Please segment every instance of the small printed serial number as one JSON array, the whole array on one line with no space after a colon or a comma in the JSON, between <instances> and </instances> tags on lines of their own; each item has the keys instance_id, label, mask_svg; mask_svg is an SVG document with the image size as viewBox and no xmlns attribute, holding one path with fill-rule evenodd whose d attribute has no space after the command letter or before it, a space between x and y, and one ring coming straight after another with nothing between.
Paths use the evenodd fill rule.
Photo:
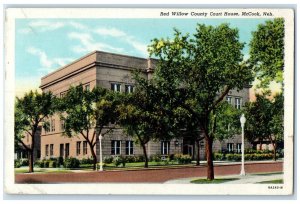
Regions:
<instances>
[{"instance_id":1,"label":"small printed serial number","mask_svg":"<svg viewBox=\"0 0 300 204\"><path fill-rule=\"evenodd\" d=\"M283 186L268 186L268 189L283 189Z\"/></svg>"}]
</instances>

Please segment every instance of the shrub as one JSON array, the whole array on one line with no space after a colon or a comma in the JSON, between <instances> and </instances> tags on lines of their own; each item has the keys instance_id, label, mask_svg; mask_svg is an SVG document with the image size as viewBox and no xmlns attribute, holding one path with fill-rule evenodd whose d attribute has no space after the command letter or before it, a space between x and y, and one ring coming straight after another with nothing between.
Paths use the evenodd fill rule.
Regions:
<instances>
[{"instance_id":1,"label":"shrub","mask_svg":"<svg viewBox=\"0 0 300 204\"><path fill-rule=\"evenodd\" d=\"M50 160L49 163L49 168L56 168L57 166L57 161L55 160Z\"/></svg>"},{"instance_id":2,"label":"shrub","mask_svg":"<svg viewBox=\"0 0 300 204\"><path fill-rule=\"evenodd\" d=\"M45 160L43 161L44 165L44 168L49 168L50 160Z\"/></svg>"},{"instance_id":3,"label":"shrub","mask_svg":"<svg viewBox=\"0 0 300 204\"><path fill-rule=\"evenodd\" d=\"M136 162L136 160L135 156L126 156L126 160L128 163L132 163Z\"/></svg>"},{"instance_id":4,"label":"shrub","mask_svg":"<svg viewBox=\"0 0 300 204\"><path fill-rule=\"evenodd\" d=\"M19 160L14 160L14 167L16 168L20 168L21 166L21 164Z\"/></svg>"},{"instance_id":5,"label":"shrub","mask_svg":"<svg viewBox=\"0 0 300 204\"><path fill-rule=\"evenodd\" d=\"M172 161L174 160L174 154L172 154L169 156L169 160Z\"/></svg>"},{"instance_id":6,"label":"shrub","mask_svg":"<svg viewBox=\"0 0 300 204\"><path fill-rule=\"evenodd\" d=\"M80 161L76 158L72 158L73 157L69 158L66 158L64 162L64 167L67 168L79 168L80 164Z\"/></svg>"},{"instance_id":7,"label":"shrub","mask_svg":"<svg viewBox=\"0 0 300 204\"><path fill-rule=\"evenodd\" d=\"M214 160L221 161L225 160L225 154L221 153L215 153L213 154Z\"/></svg>"},{"instance_id":8,"label":"shrub","mask_svg":"<svg viewBox=\"0 0 300 204\"><path fill-rule=\"evenodd\" d=\"M126 162L126 157L120 156L116 156L118 157L115 157L113 161L116 167L117 167L122 164L123 167L125 167L127 160Z\"/></svg>"},{"instance_id":9,"label":"shrub","mask_svg":"<svg viewBox=\"0 0 300 204\"><path fill-rule=\"evenodd\" d=\"M27 159L20 159L19 162L21 166L28 166L29 164L29 160Z\"/></svg>"},{"instance_id":10,"label":"shrub","mask_svg":"<svg viewBox=\"0 0 300 204\"><path fill-rule=\"evenodd\" d=\"M83 158L80 162L80 164L93 164L93 160L90 158Z\"/></svg>"},{"instance_id":11,"label":"shrub","mask_svg":"<svg viewBox=\"0 0 300 204\"><path fill-rule=\"evenodd\" d=\"M241 161L241 154L226 154L225 158L226 156L226 160L233 161Z\"/></svg>"},{"instance_id":12,"label":"shrub","mask_svg":"<svg viewBox=\"0 0 300 204\"><path fill-rule=\"evenodd\" d=\"M151 155L149 160L152 161L157 162L161 162L162 160L161 161L162 156L158 154L154 155Z\"/></svg>"},{"instance_id":13,"label":"shrub","mask_svg":"<svg viewBox=\"0 0 300 204\"><path fill-rule=\"evenodd\" d=\"M104 158L103 162L107 164L111 164L112 163L114 158L111 156L107 156L109 157L104 157Z\"/></svg>"},{"instance_id":14,"label":"shrub","mask_svg":"<svg viewBox=\"0 0 300 204\"><path fill-rule=\"evenodd\" d=\"M190 155L176 154L174 156L174 160L178 162L180 164L186 164L191 163L192 159Z\"/></svg>"},{"instance_id":15,"label":"shrub","mask_svg":"<svg viewBox=\"0 0 300 204\"><path fill-rule=\"evenodd\" d=\"M35 160L34 165L34 166L39 167L41 166L41 162L43 162L39 160Z\"/></svg>"},{"instance_id":16,"label":"shrub","mask_svg":"<svg viewBox=\"0 0 300 204\"><path fill-rule=\"evenodd\" d=\"M38 163L40 168L44 168L45 167L45 163L43 162L46 160L41 160L43 161L39 161L39 163Z\"/></svg>"},{"instance_id":17,"label":"shrub","mask_svg":"<svg viewBox=\"0 0 300 204\"><path fill-rule=\"evenodd\" d=\"M252 154L254 153L250 154L249 153L244 155L245 160L251 161L264 160L269 160L273 159L273 154L271 153L258 153ZM226 154L225 156L226 160L231 161L241 161L241 154Z\"/></svg>"},{"instance_id":18,"label":"shrub","mask_svg":"<svg viewBox=\"0 0 300 204\"><path fill-rule=\"evenodd\" d=\"M283 158L284 156L284 149L279 149L277 150L278 156L279 158Z\"/></svg>"},{"instance_id":19,"label":"shrub","mask_svg":"<svg viewBox=\"0 0 300 204\"><path fill-rule=\"evenodd\" d=\"M141 162L145 161L144 156L145 155L137 155L139 156L135 156L135 162Z\"/></svg>"},{"instance_id":20,"label":"shrub","mask_svg":"<svg viewBox=\"0 0 300 204\"><path fill-rule=\"evenodd\" d=\"M57 162L57 164L59 167L64 165L64 161L63 157L58 157Z\"/></svg>"}]
</instances>

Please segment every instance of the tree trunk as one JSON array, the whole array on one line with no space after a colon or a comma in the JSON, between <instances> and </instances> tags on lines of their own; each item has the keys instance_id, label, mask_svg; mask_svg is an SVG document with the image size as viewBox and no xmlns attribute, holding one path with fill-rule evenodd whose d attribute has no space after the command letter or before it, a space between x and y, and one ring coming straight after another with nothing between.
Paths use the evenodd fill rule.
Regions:
<instances>
[{"instance_id":1,"label":"tree trunk","mask_svg":"<svg viewBox=\"0 0 300 204\"><path fill-rule=\"evenodd\" d=\"M277 160L276 155L276 146L275 142L272 142L273 150L273 160L276 161Z\"/></svg>"},{"instance_id":2,"label":"tree trunk","mask_svg":"<svg viewBox=\"0 0 300 204\"><path fill-rule=\"evenodd\" d=\"M276 139L273 140L271 135L270 137L269 135L269 139L273 147L273 159L275 162L277 158L276 157Z\"/></svg>"},{"instance_id":3,"label":"tree trunk","mask_svg":"<svg viewBox=\"0 0 300 204\"><path fill-rule=\"evenodd\" d=\"M210 180L214 180L214 173L213 158L212 147L213 139L206 135L205 139L206 141L206 149L207 165L207 179Z\"/></svg>"},{"instance_id":4,"label":"tree trunk","mask_svg":"<svg viewBox=\"0 0 300 204\"><path fill-rule=\"evenodd\" d=\"M196 140L197 144L197 155L196 162L196 166L199 166L200 164L200 140Z\"/></svg>"},{"instance_id":5,"label":"tree trunk","mask_svg":"<svg viewBox=\"0 0 300 204\"><path fill-rule=\"evenodd\" d=\"M33 128L32 132L31 133L31 148L29 152L29 173L35 172L34 171L34 157L35 141L35 136L37 128L37 124L38 124L37 122L36 124Z\"/></svg>"},{"instance_id":6,"label":"tree trunk","mask_svg":"<svg viewBox=\"0 0 300 204\"><path fill-rule=\"evenodd\" d=\"M97 156L95 152L95 148L94 150L92 143L88 142L89 144L93 159L93 170L95 171L96 170L97 160Z\"/></svg>"},{"instance_id":7,"label":"tree trunk","mask_svg":"<svg viewBox=\"0 0 300 204\"><path fill-rule=\"evenodd\" d=\"M29 159L28 158L29 166L29 173L33 173L34 171L33 165L34 165L33 161L34 153L33 149L32 149L28 151L28 155Z\"/></svg>"},{"instance_id":8,"label":"tree trunk","mask_svg":"<svg viewBox=\"0 0 300 204\"><path fill-rule=\"evenodd\" d=\"M259 151L260 150L262 150L262 141L260 141Z\"/></svg>"},{"instance_id":9,"label":"tree trunk","mask_svg":"<svg viewBox=\"0 0 300 204\"><path fill-rule=\"evenodd\" d=\"M147 155L146 144L142 143L141 146L142 146L145 159L145 162L144 167L147 168L148 168L148 159Z\"/></svg>"}]
</instances>

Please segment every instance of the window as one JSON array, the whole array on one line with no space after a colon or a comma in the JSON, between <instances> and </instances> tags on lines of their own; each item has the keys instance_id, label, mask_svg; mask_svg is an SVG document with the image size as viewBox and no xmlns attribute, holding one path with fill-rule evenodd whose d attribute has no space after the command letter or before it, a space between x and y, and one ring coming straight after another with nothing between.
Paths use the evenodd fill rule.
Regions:
<instances>
[{"instance_id":1,"label":"window","mask_svg":"<svg viewBox=\"0 0 300 204\"><path fill-rule=\"evenodd\" d=\"M241 143L237 143L236 146L237 153L241 153L241 149L242 145Z\"/></svg>"},{"instance_id":2,"label":"window","mask_svg":"<svg viewBox=\"0 0 300 204\"><path fill-rule=\"evenodd\" d=\"M241 107L241 98L235 98L235 107L236 109L240 109Z\"/></svg>"},{"instance_id":3,"label":"window","mask_svg":"<svg viewBox=\"0 0 300 204\"><path fill-rule=\"evenodd\" d=\"M232 104L232 97L228 96L227 95L226 100L228 104Z\"/></svg>"},{"instance_id":4,"label":"window","mask_svg":"<svg viewBox=\"0 0 300 204\"><path fill-rule=\"evenodd\" d=\"M66 121L62 120L60 122L61 124L60 129L63 133L65 130L65 122Z\"/></svg>"},{"instance_id":5,"label":"window","mask_svg":"<svg viewBox=\"0 0 300 204\"><path fill-rule=\"evenodd\" d=\"M69 151L70 145L71 144L67 143L65 145L65 157L69 157Z\"/></svg>"},{"instance_id":6,"label":"window","mask_svg":"<svg viewBox=\"0 0 300 204\"><path fill-rule=\"evenodd\" d=\"M83 141L83 155L86 155L87 153L87 141Z\"/></svg>"},{"instance_id":7,"label":"window","mask_svg":"<svg viewBox=\"0 0 300 204\"><path fill-rule=\"evenodd\" d=\"M86 84L85 86L85 90L90 91L90 84Z\"/></svg>"},{"instance_id":8,"label":"window","mask_svg":"<svg viewBox=\"0 0 300 204\"><path fill-rule=\"evenodd\" d=\"M76 155L80 155L81 143L79 140L76 144Z\"/></svg>"},{"instance_id":9,"label":"window","mask_svg":"<svg viewBox=\"0 0 300 204\"><path fill-rule=\"evenodd\" d=\"M200 141L200 147L201 149L205 147L205 145L204 141Z\"/></svg>"},{"instance_id":10,"label":"window","mask_svg":"<svg viewBox=\"0 0 300 204\"><path fill-rule=\"evenodd\" d=\"M126 155L133 155L133 141L126 141Z\"/></svg>"},{"instance_id":11,"label":"window","mask_svg":"<svg viewBox=\"0 0 300 204\"><path fill-rule=\"evenodd\" d=\"M170 142L168 141L162 141L161 144L161 154L164 155L168 155L169 154Z\"/></svg>"},{"instance_id":12,"label":"window","mask_svg":"<svg viewBox=\"0 0 300 204\"><path fill-rule=\"evenodd\" d=\"M46 145L45 148L45 156L49 156L49 145Z\"/></svg>"},{"instance_id":13,"label":"window","mask_svg":"<svg viewBox=\"0 0 300 204\"><path fill-rule=\"evenodd\" d=\"M60 157L64 157L64 144L60 144Z\"/></svg>"},{"instance_id":14,"label":"window","mask_svg":"<svg viewBox=\"0 0 300 204\"><path fill-rule=\"evenodd\" d=\"M54 145L52 144L50 144L50 157L54 156L53 155L53 151Z\"/></svg>"},{"instance_id":15,"label":"window","mask_svg":"<svg viewBox=\"0 0 300 204\"><path fill-rule=\"evenodd\" d=\"M233 152L234 148L233 150L234 147L234 144L232 143L227 143L227 148L228 152Z\"/></svg>"},{"instance_id":16,"label":"window","mask_svg":"<svg viewBox=\"0 0 300 204\"><path fill-rule=\"evenodd\" d=\"M125 92L126 94L131 93L133 93L133 87L134 89L133 85L125 85Z\"/></svg>"},{"instance_id":17,"label":"window","mask_svg":"<svg viewBox=\"0 0 300 204\"><path fill-rule=\"evenodd\" d=\"M51 131L52 132L56 131L55 130L55 119L51 119L51 125L50 123Z\"/></svg>"},{"instance_id":18,"label":"window","mask_svg":"<svg viewBox=\"0 0 300 204\"><path fill-rule=\"evenodd\" d=\"M111 85L111 90L117 92L121 92L121 84L113 83Z\"/></svg>"},{"instance_id":19,"label":"window","mask_svg":"<svg viewBox=\"0 0 300 204\"><path fill-rule=\"evenodd\" d=\"M112 140L111 143L111 154L114 155L120 155L121 149L121 141L119 140Z\"/></svg>"}]
</instances>

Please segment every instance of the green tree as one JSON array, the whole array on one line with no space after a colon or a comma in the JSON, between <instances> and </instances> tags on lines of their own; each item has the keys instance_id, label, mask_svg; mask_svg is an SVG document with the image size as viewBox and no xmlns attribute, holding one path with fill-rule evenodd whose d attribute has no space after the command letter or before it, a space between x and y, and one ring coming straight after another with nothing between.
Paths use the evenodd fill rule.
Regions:
<instances>
[{"instance_id":1,"label":"green tree","mask_svg":"<svg viewBox=\"0 0 300 204\"><path fill-rule=\"evenodd\" d=\"M153 87L152 81L145 80L135 75L136 82L135 91L131 94L123 95L123 100L122 104L118 106L119 116L119 121L120 125L124 128L125 133L133 137L140 146L142 147L145 161L144 167L147 168L148 166L148 159L146 146L149 141L158 139L161 140L166 140L170 139L174 136L172 127L176 124L170 121L174 118L165 109L161 108L161 104L162 96L159 90L154 86Z\"/></svg>"},{"instance_id":2,"label":"green tree","mask_svg":"<svg viewBox=\"0 0 300 204\"><path fill-rule=\"evenodd\" d=\"M252 33L252 39L250 43L250 57L249 61L254 67L257 74L258 79L261 80L261 86L265 87L272 81L283 83L284 56L284 18L276 18L273 20L269 20L262 24L258 25L257 31Z\"/></svg>"},{"instance_id":3,"label":"green tree","mask_svg":"<svg viewBox=\"0 0 300 204\"><path fill-rule=\"evenodd\" d=\"M154 39L149 49L150 53L159 59L158 67L156 69L155 76L156 84L169 99L170 104L181 107L188 111L192 116L203 134L206 142L207 174L207 179L211 180L214 179L214 173L212 153L212 146L215 134L211 134L210 128L211 120L211 114L228 93L232 89L242 90L244 86L253 80L252 71L245 63L242 63L243 59L242 51L244 44L239 41L238 29L231 29L228 24L222 24L216 27L203 25L199 24L196 29L196 32L191 39L188 35L183 35L176 29L173 40L167 39Z\"/></svg>"},{"instance_id":4,"label":"green tree","mask_svg":"<svg viewBox=\"0 0 300 204\"><path fill-rule=\"evenodd\" d=\"M283 95L281 94L276 95L273 99L269 99L270 96L265 94L259 95L257 93L255 102L250 102L246 104L245 112L245 116L247 120L245 127L245 135L248 139L248 140L252 142L256 140L258 141L262 141L266 139L270 141L273 147L273 159L276 160L276 154L277 146L279 142L283 142L283 116L284 112L283 105Z\"/></svg>"},{"instance_id":5,"label":"green tree","mask_svg":"<svg viewBox=\"0 0 300 204\"><path fill-rule=\"evenodd\" d=\"M75 87L71 87L66 95L62 100L61 107L61 120L64 120L65 128L64 135L68 137L73 137L79 134L86 140L91 152L93 159L93 169L96 170L97 156L95 147L97 143L100 133L103 136L112 131L113 127L110 123L114 123L117 117L116 114L116 110L117 102L115 93L102 88L97 87L90 91L84 89L82 85L80 85Z\"/></svg>"},{"instance_id":6,"label":"green tree","mask_svg":"<svg viewBox=\"0 0 300 204\"><path fill-rule=\"evenodd\" d=\"M38 130L38 127L42 125L43 122L46 118L54 113L56 108L56 100L51 92L44 93L46 92L40 93L31 91L27 93L26 92L23 98L16 98L15 109L15 128L14 126L15 133L15 140L20 144L27 150L29 157L29 172L34 172L34 160L35 140L35 136ZM30 145L27 145L23 142L24 134L28 134L31 138ZM46 123L44 125L47 129Z\"/></svg>"},{"instance_id":7,"label":"green tree","mask_svg":"<svg viewBox=\"0 0 300 204\"><path fill-rule=\"evenodd\" d=\"M240 117L242 113L242 109L237 109L227 102L223 101L224 102L221 102L217 105L215 110L211 112L210 123L210 128L209 126L210 134L210 135L214 135L214 138L219 140L219 141L230 138L237 134L241 132L240 123Z\"/></svg>"}]
</instances>

